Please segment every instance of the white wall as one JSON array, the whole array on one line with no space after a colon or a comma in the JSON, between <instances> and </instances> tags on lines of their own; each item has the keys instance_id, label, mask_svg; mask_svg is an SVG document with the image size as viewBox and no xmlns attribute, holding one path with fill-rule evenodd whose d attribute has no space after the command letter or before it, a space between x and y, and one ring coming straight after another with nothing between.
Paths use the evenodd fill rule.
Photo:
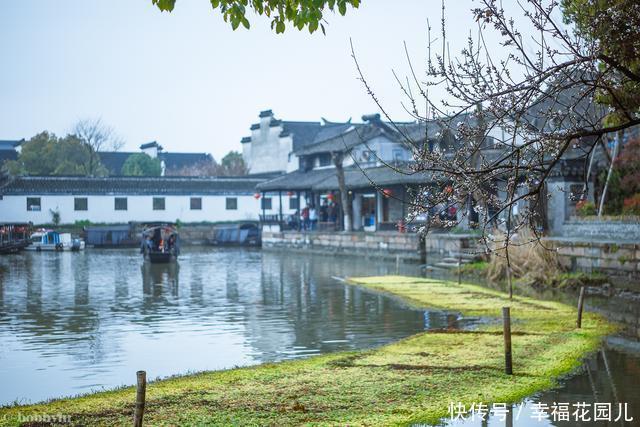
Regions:
<instances>
[{"instance_id":1,"label":"white wall","mask_svg":"<svg viewBox=\"0 0 640 427\"><path fill-rule=\"evenodd\" d=\"M261 119L261 127L252 131L252 142L243 144L251 146L243 149L246 153L245 162L248 158L247 164L251 173L258 173L282 171L286 171L289 158L289 154L292 150L292 136L280 137L279 135L283 130L282 126L278 126L270 127L268 120Z\"/></svg>"},{"instance_id":2,"label":"white wall","mask_svg":"<svg viewBox=\"0 0 640 427\"><path fill-rule=\"evenodd\" d=\"M262 211L260 199L256 199L253 194L229 195L200 195L160 196L90 195L70 195L40 196L36 194L15 196L5 195L0 202L0 222L17 222L30 221L36 224L51 223L50 209L60 211L62 224L83 220L88 220L94 223L125 223L131 221L163 221L172 222L178 219L182 222L194 222L207 221L211 222L228 221L257 220ZM41 211L26 211L26 197L41 197ZM74 197L88 197L88 211L74 211ZM128 207L127 211L115 211L114 206L114 197L128 197ZM153 197L165 197L165 210L153 210ZM202 197L202 210L190 210L190 197ZM226 197L236 197L238 210L226 210ZM272 195L272 209L265 212L267 214L275 214L279 213L278 196ZM283 194L283 211L288 212L288 197Z\"/></svg>"}]
</instances>

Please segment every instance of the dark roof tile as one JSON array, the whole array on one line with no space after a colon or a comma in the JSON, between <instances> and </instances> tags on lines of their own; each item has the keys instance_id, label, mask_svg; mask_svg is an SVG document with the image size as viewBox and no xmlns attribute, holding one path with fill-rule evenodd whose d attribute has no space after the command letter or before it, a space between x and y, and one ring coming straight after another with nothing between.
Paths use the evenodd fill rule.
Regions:
<instances>
[{"instance_id":1,"label":"dark roof tile","mask_svg":"<svg viewBox=\"0 0 640 427\"><path fill-rule=\"evenodd\" d=\"M258 178L234 177L115 177L100 178L54 176L29 176L10 178L0 185L0 195L52 195L59 194L72 195L76 194L81 195L205 195L228 194L250 194L255 192L256 185L265 180Z\"/></svg>"}]
</instances>

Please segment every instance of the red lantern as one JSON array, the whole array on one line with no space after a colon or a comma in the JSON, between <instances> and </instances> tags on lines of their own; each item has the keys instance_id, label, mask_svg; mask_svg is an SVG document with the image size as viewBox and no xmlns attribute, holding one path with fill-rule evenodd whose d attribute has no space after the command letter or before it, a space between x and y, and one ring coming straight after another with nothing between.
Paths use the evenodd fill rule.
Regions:
<instances>
[{"instance_id":1,"label":"red lantern","mask_svg":"<svg viewBox=\"0 0 640 427\"><path fill-rule=\"evenodd\" d=\"M333 201L334 199L334 195L332 193L328 193L330 194L327 194L327 198L329 201Z\"/></svg>"},{"instance_id":2,"label":"red lantern","mask_svg":"<svg viewBox=\"0 0 640 427\"><path fill-rule=\"evenodd\" d=\"M294 192L290 191L289 191L285 194L290 197L294 195Z\"/></svg>"},{"instance_id":3,"label":"red lantern","mask_svg":"<svg viewBox=\"0 0 640 427\"><path fill-rule=\"evenodd\" d=\"M390 189L383 189L382 192L383 195L388 198L389 197L393 195L393 191Z\"/></svg>"},{"instance_id":4,"label":"red lantern","mask_svg":"<svg viewBox=\"0 0 640 427\"><path fill-rule=\"evenodd\" d=\"M255 199L260 199L261 195L260 193L255 193L254 196Z\"/></svg>"}]
</instances>

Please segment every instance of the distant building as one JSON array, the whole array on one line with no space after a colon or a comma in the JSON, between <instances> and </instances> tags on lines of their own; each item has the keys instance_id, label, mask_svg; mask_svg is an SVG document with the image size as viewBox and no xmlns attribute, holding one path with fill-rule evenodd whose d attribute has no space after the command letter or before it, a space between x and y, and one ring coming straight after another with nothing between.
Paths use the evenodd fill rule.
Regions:
<instances>
[{"instance_id":1,"label":"distant building","mask_svg":"<svg viewBox=\"0 0 640 427\"><path fill-rule=\"evenodd\" d=\"M337 153L342 154L346 185L353 205L353 230L395 229L397 223L407 215L406 206L411 197L408 193L407 186L416 187L427 182L424 174L403 175L394 171L394 167L403 169L412 158L412 148L410 139L424 140L424 126L414 123L389 123L382 121L379 114L362 116L363 123L318 123L318 130L312 136L295 146L288 156L287 174L257 185L266 197L277 195L278 200L284 195L289 198L288 206L283 202L282 217L292 215L297 217L301 208L312 205L319 209L330 202L336 203L340 209L339 187L333 157ZM254 151L254 144L262 148L274 144L274 140L260 140L252 137L250 152ZM387 195L382 197L376 185L385 187ZM338 222L345 215L341 211Z\"/></svg>"},{"instance_id":2,"label":"distant building","mask_svg":"<svg viewBox=\"0 0 640 427\"><path fill-rule=\"evenodd\" d=\"M241 139L243 158L251 174L270 172L288 172L298 169L298 159L295 153L304 147L327 139L344 132L353 126L350 121L339 123L330 122L324 119L320 122L308 121L288 121L276 119L271 109L259 112L259 122L251 125L251 135Z\"/></svg>"},{"instance_id":3,"label":"distant building","mask_svg":"<svg viewBox=\"0 0 640 427\"><path fill-rule=\"evenodd\" d=\"M61 222L65 224L88 220L93 223L121 224L133 221L141 222L150 221L212 222L257 220L259 212L274 214L279 211L278 199L256 198L255 187L265 178L237 177L233 178L195 177L110 177L100 178L53 176L42 177L29 176L25 177L0 177L0 222L17 222L30 221L36 224L51 223L51 211L60 212Z\"/></svg>"},{"instance_id":4,"label":"distant building","mask_svg":"<svg viewBox=\"0 0 640 427\"><path fill-rule=\"evenodd\" d=\"M165 172L164 175L171 176L181 169L208 163L213 161L212 155L205 153L185 153L165 152L162 146L155 141L140 145L141 152L146 154L153 158L157 158L163 163ZM137 154L134 152L123 152L116 151L112 152L98 152L102 164L107 168L109 175L114 176L121 175L122 167L130 155Z\"/></svg>"},{"instance_id":5,"label":"distant building","mask_svg":"<svg viewBox=\"0 0 640 427\"><path fill-rule=\"evenodd\" d=\"M0 140L0 171L6 161L15 160L17 159L21 149L21 145L24 143L24 139L20 140Z\"/></svg>"}]
</instances>

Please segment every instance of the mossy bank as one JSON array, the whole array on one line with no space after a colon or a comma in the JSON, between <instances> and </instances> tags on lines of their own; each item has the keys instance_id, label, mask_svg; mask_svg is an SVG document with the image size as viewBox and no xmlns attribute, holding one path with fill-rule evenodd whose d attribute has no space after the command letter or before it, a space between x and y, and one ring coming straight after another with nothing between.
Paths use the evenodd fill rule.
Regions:
<instances>
[{"instance_id":1,"label":"mossy bank","mask_svg":"<svg viewBox=\"0 0 640 427\"><path fill-rule=\"evenodd\" d=\"M506 294L477 286L417 278L386 276L350 280L354 284L398 296L413 305L459 312L463 315L495 319L469 331L448 330L425 332L374 350L333 354L301 360L186 376L154 382L148 385L145 420L148 425L298 425L302 424L353 425L401 425L417 422L435 423L445 416L450 402L514 402L536 391L554 386L557 378L577 368L586 354L598 348L603 337L615 331L615 327L597 315L585 312L582 329L575 329L576 310L566 305L515 296L511 302ZM58 400L45 404L0 408L0 423L18 425L30 416L64 414L76 425L131 425L136 390L125 388L76 398ZM510 306L512 315L514 376L504 375L502 327L498 320L503 306Z\"/></svg>"}]
</instances>

